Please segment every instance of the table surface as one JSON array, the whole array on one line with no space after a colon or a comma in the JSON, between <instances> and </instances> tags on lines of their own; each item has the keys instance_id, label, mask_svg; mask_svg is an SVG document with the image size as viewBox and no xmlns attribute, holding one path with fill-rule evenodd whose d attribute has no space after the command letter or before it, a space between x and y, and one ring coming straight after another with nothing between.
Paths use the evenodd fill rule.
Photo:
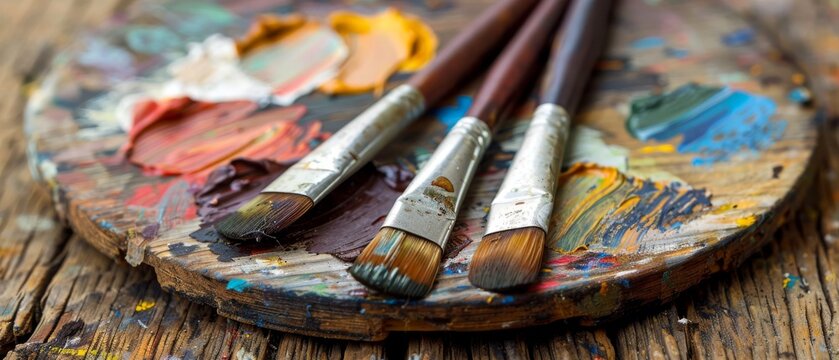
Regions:
<instances>
[{"instance_id":1,"label":"table surface","mask_svg":"<svg viewBox=\"0 0 839 360\"><path fill-rule=\"evenodd\" d=\"M395 358L428 359L447 358L498 359L699 357L820 358L839 356L839 282L835 281L839 265L839 149L834 130L826 133L820 174L803 208L774 235L776 239L735 272L718 276L681 295L675 302L595 327L575 327L560 323L526 330L473 334L395 334L383 343L366 343L317 339L261 329L219 317L213 309L162 291L149 267L132 268L101 255L57 222L48 193L32 181L28 168L21 119L28 89L55 53L84 27L93 26L131 3L126 0L9 0L0 3L0 88L0 144L7 144L0 152L0 270L0 350L9 357L124 358L180 359L195 358ZM833 12L791 9L786 12L753 12L731 0L734 8L746 13L755 26L773 32L778 46L793 56L809 76L827 81L816 75L835 70L829 66L830 56L819 56L839 46L799 38L801 34L782 32L793 21L819 27L812 17L831 16ZM832 86L820 83L812 84L821 99L836 100Z\"/></svg>"}]
</instances>

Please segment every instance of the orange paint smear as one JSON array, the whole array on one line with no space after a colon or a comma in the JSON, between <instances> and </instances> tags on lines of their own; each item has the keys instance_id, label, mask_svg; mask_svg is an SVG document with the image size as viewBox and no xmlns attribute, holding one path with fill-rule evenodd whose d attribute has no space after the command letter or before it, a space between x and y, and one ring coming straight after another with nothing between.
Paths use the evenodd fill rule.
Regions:
<instances>
[{"instance_id":1,"label":"orange paint smear","mask_svg":"<svg viewBox=\"0 0 839 360\"><path fill-rule=\"evenodd\" d=\"M335 78L321 86L320 91L330 94L351 94L372 91L381 94L388 78L397 71L409 72L419 70L432 60L435 55L437 44L437 39L432 30L420 20L411 16L407 16L394 9L389 9L372 17L367 17L349 12L336 12L331 15L329 21L334 30L342 36L350 49L350 55Z\"/></svg>"},{"instance_id":2,"label":"orange paint smear","mask_svg":"<svg viewBox=\"0 0 839 360\"><path fill-rule=\"evenodd\" d=\"M298 123L306 111L304 106L296 106L260 111L255 103L244 101L217 103L198 102L187 98L180 98L157 101L148 101L137 105L134 125L129 133L129 141L124 148L128 160L154 175L189 175L193 178L203 179L212 169L237 157L264 158L283 163L295 162L311 150L310 143L314 140L322 140L325 136L321 131L321 124L316 121L301 127Z\"/></svg>"},{"instance_id":3,"label":"orange paint smear","mask_svg":"<svg viewBox=\"0 0 839 360\"><path fill-rule=\"evenodd\" d=\"M261 46L267 45L281 40L307 24L306 18L298 13L285 16L267 15L262 15L258 17L244 37L236 40L236 48L240 56L246 55Z\"/></svg>"}]
</instances>

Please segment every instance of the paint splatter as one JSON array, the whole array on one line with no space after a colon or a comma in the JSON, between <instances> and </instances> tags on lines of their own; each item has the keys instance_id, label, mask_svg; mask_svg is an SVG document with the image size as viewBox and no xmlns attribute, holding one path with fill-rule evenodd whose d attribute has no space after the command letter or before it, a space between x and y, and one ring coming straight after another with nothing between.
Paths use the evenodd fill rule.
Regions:
<instances>
[{"instance_id":1,"label":"paint splatter","mask_svg":"<svg viewBox=\"0 0 839 360\"><path fill-rule=\"evenodd\" d=\"M693 159L693 165L707 165L727 160L736 154L746 151L758 151L771 147L782 135L787 122L770 120L776 112L776 105L771 99L728 88L710 87L690 83L681 87L668 94L651 96L633 101L631 107L631 113L627 120L627 127L632 135L643 141L652 139L663 141L682 135L682 139L677 148L679 152L699 154Z\"/></svg>"},{"instance_id":2,"label":"paint splatter","mask_svg":"<svg viewBox=\"0 0 839 360\"><path fill-rule=\"evenodd\" d=\"M812 93L807 88L803 87L797 87L792 89L789 93L787 97L788 99L801 105L809 105L812 101Z\"/></svg>"},{"instance_id":3,"label":"paint splatter","mask_svg":"<svg viewBox=\"0 0 839 360\"><path fill-rule=\"evenodd\" d=\"M788 289L786 290L792 289L801 278L797 276L787 273L784 274L784 279L782 284L784 289Z\"/></svg>"},{"instance_id":4,"label":"paint splatter","mask_svg":"<svg viewBox=\"0 0 839 360\"><path fill-rule=\"evenodd\" d=\"M149 300L140 300L135 307L135 312L141 312L146 311L151 309L156 305L155 301Z\"/></svg>"},{"instance_id":5,"label":"paint splatter","mask_svg":"<svg viewBox=\"0 0 839 360\"><path fill-rule=\"evenodd\" d=\"M330 15L330 26L344 38L350 49L350 55L335 78L321 86L320 90L329 94L350 94L371 91L381 94L388 78L397 71L409 72L419 70L434 58L437 45L437 39L431 28L417 18L405 15L394 9L389 9L370 18L355 13L339 11Z\"/></svg>"},{"instance_id":6,"label":"paint splatter","mask_svg":"<svg viewBox=\"0 0 839 360\"><path fill-rule=\"evenodd\" d=\"M741 28L723 35L721 39L725 45L735 47L748 45L754 42L756 35L754 30L750 28Z\"/></svg>"},{"instance_id":7,"label":"paint splatter","mask_svg":"<svg viewBox=\"0 0 839 360\"><path fill-rule=\"evenodd\" d=\"M241 58L240 66L248 75L270 85L273 93L273 103L288 106L298 98L310 92L336 76L340 67L349 55L349 51L341 37L332 29L299 15L290 15L281 17L272 15L263 15L258 18L247 35L235 43Z\"/></svg>"},{"instance_id":8,"label":"paint splatter","mask_svg":"<svg viewBox=\"0 0 839 360\"><path fill-rule=\"evenodd\" d=\"M168 247L170 253L176 257L180 257L188 255L198 249L198 245L185 245L182 243L176 243L174 244L169 244Z\"/></svg>"},{"instance_id":9,"label":"paint splatter","mask_svg":"<svg viewBox=\"0 0 839 360\"><path fill-rule=\"evenodd\" d=\"M443 271L444 276L445 275L450 275L463 274L467 272L467 263L453 262L452 263L445 267Z\"/></svg>"},{"instance_id":10,"label":"paint splatter","mask_svg":"<svg viewBox=\"0 0 839 360\"><path fill-rule=\"evenodd\" d=\"M735 222L736 223L738 227L748 227L752 225L757 221L757 217L755 215L752 215L736 219Z\"/></svg>"},{"instance_id":11,"label":"paint splatter","mask_svg":"<svg viewBox=\"0 0 839 360\"><path fill-rule=\"evenodd\" d=\"M777 165L772 167L772 178L774 179L778 179L784 168L783 165Z\"/></svg>"},{"instance_id":12,"label":"paint splatter","mask_svg":"<svg viewBox=\"0 0 839 360\"><path fill-rule=\"evenodd\" d=\"M610 268L619 264L617 257L608 253L592 251L588 251L581 254L565 254L547 262L546 265L556 269L562 270L563 269L567 270L588 271L594 269Z\"/></svg>"},{"instance_id":13,"label":"paint splatter","mask_svg":"<svg viewBox=\"0 0 839 360\"><path fill-rule=\"evenodd\" d=\"M664 46L667 42L661 37L654 36L642 38L632 42L631 46L636 49L643 50L657 48Z\"/></svg>"},{"instance_id":14,"label":"paint splatter","mask_svg":"<svg viewBox=\"0 0 839 360\"><path fill-rule=\"evenodd\" d=\"M320 123L315 121L302 126L297 123L305 113L305 106L295 106L257 111L257 105L250 102L205 103L185 98L168 100L147 102L138 107L134 125L129 133L129 140L124 149L127 157L133 163L156 175L190 175L201 178L215 167L237 157L267 158L282 163L294 162L308 153L312 142L324 139L329 135L320 132Z\"/></svg>"},{"instance_id":15,"label":"paint splatter","mask_svg":"<svg viewBox=\"0 0 839 360\"><path fill-rule=\"evenodd\" d=\"M226 289L238 292L244 292L248 287L249 289L250 285L248 281L244 279L236 278L234 278L229 280L227 284Z\"/></svg>"},{"instance_id":16,"label":"paint splatter","mask_svg":"<svg viewBox=\"0 0 839 360\"><path fill-rule=\"evenodd\" d=\"M456 104L452 106L443 106L434 111L434 116L446 126L446 131L449 131L461 118L465 116L472 104L473 100L471 96L461 95L456 98Z\"/></svg>"},{"instance_id":17,"label":"paint splatter","mask_svg":"<svg viewBox=\"0 0 839 360\"><path fill-rule=\"evenodd\" d=\"M591 164L577 164L560 176L556 202L551 222L551 231L547 240L548 247L562 253L572 252L581 248L604 247L630 252L638 251L640 241L650 233L663 233L677 228L703 210L711 207L709 196L704 190L683 189L679 183L666 184L627 177L615 169Z\"/></svg>"}]
</instances>

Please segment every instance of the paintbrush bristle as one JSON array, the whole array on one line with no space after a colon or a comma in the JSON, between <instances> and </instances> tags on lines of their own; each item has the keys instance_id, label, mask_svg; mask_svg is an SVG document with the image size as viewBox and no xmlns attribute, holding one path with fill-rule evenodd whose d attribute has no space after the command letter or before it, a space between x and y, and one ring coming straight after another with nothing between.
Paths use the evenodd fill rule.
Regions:
<instances>
[{"instance_id":1,"label":"paintbrush bristle","mask_svg":"<svg viewBox=\"0 0 839 360\"><path fill-rule=\"evenodd\" d=\"M254 240L259 241L265 238L273 238L272 235L277 233L298 219L315 205L311 199L303 195L284 193L261 193L241 207L234 213L227 216L215 225L219 233L228 238L238 240Z\"/></svg>"},{"instance_id":2,"label":"paintbrush bristle","mask_svg":"<svg viewBox=\"0 0 839 360\"><path fill-rule=\"evenodd\" d=\"M380 230L371 242L366 246L349 271L357 280L371 288L393 295L408 297L422 297L429 293L436 277L442 255L442 251L439 245L428 240L400 230L385 227Z\"/></svg>"},{"instance_id":3,"label":"paintbrush bristle","mask_svg":"<svg viewBox=\"0 0 839 360\"><path fill-rule=\"evenodd\" d=\"M476 286L490 291L501 291L514 289L533 282L537 279L541 268L545 237L545 232L541 228L529 227L498 232L484 236L478 246L472 258L468 276L471 283Z\"/></svg>"}]
</instances>

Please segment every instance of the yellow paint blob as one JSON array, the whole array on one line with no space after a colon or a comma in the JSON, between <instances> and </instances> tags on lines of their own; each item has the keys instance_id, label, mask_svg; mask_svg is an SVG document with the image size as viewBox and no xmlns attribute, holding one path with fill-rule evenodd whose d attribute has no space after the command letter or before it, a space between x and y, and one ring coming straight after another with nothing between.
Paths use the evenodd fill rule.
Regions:
<instances>
[{"instance_id":1,"label":"yellow paint blob","mask_svg":"<svg viewBox=\"0 0 839 360\"><path fill-rule=\"evenodd\" d=\"M722 205L711 212L713 214L719 214L724 213L728 211L737 207L737 204L733 203L728 203Z\"/></svg>"},{"instance_id":2,"label":"yellow paint blob","mask_svg":"<svg viewBox=\"0 0 839 360\"><path fill-rule=\"evenodd\" d=\"M340 11L330 15L329 22L335 31L343 37L350 50L349 57L340 69L336 77L321 86L320 91L330 94L350 94L366 92L372 90L379 94L383 93L387 79L397 71L409 72L419 70L434 58L438 41L432 30L419 19L405 15L394 9L389 9L370 18L352 12Z\"/></svg>"},{"instance_id":3,"label":"yellow paint blob","mask_svg":"<svg viewBox=\"0 0 839 360\"><path fill-rule=\"evenodd\" d=\"M145 300L141 300L135 307L135 312L140 312L148 310L154 307L157 304L153 301Z\"/></svg>"},{"instance_id":4,"label":"yellow paint blob","mask_svg":"<svg viewBox=\"0 0 839 360\"><path fill-rule=\"evenodd\" d=\"M639 149L642 154L663 153L672 153L676 151L676 147L671 144L662 144L656 145L645 146Z\"/></svg>"},{"instance_id":5,"label":"yellow paint blob","mask_svg":"<svg viewBox=\"0 0 839 360\"><path fill-rule=\"evenodd\" d=\"M104 352L94 349L85 349L63 348L54 346L50 348L50 353L57 355L63 355L83 358L89 356L95 358L100 358L108 360L117 360L121 358L115 354Z\"/></svg>"},{"instance_id":6,"label":"yellow paint blob","mask_svg":"<svg viewBox=\"0 0 839 360\"><path fill-rule=\"evenodd\" d=\"M735 221L738 227L746 227L750 226L755 223L757 219L755 215L751 215L746 217L737 219Z\"/></svg>"}]
</instances>

